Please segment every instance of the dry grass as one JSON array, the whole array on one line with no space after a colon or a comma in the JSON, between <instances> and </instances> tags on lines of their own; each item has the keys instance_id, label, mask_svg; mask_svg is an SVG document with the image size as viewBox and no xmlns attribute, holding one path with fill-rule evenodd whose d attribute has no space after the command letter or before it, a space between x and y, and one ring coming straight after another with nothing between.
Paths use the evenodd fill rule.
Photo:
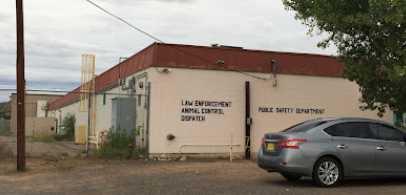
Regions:
<instances>
[{"instance_id":1,"label":"dry grass","mask_svg":"<svg viewBox=\"0 0 406 195\"><path fill-rule=\"evenodd\" d=\"M43 133L38 133L31 137L31 141L34 142L38 142L51 143L56 141L53 135L51 135Z\"/></svg>"},{"instance_id":2,"label":"dry grass","mask_svg":"<svg viewBox=\"0 0 406 195\"><path fill-rule=\"evenodd\" d=\"M0 144L0 159L8 159L13 157L13 153L11 149L6 145L8 144Z\"/></svg>"}]
</instances>

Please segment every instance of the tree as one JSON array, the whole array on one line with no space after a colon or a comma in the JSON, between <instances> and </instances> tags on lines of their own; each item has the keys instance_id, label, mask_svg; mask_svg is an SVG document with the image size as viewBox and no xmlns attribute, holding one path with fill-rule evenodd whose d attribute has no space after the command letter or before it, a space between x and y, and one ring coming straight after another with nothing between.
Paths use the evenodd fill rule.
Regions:
<instances>
[{"instance_id":1,"label":"tree","mask_svg":"<svg viewBox=\"0 0 406 195\"><path fill-rule=\"evenodd\" d=\"M75 135L74 133L75 131L75 126L76 120L75 115L73 115L69 113L63 118L62 123L62 131L58 137L58 138L63 139L73 139Z\"/></svg>"},{"instance_id":2,"label":"tree","mask_svg":"<svg viewBox=\"0 0 406 195\"><path fill-rule=\"evenodd\" d=\"M388 108L398 113L402 113L406 112L406 0L400 0L287 0L283 0L286 9L295 11L296 17L309 27L309 33L326 33L328 37L317 45L320 47L325 48L333 44L337 47L339 57L345 65L344 76L350 80L355 82L359 85L362 96L361 100L364 104L360 107L364 109L377 110L380 117Z\"/></svg>"},{"instance_id":3,"label":"tree","mask_svg":"<svg viewBox=\"0 0 406 195\"><path fill-rule=\"evenodd\" d=\"M10 120L11 116L9 115L11 114L10 111L11 113L10 108L10 103L8 102L3 102L5 103L0 103L0 119L3 118L7 120Z\"/></svg>"}]
</instances>

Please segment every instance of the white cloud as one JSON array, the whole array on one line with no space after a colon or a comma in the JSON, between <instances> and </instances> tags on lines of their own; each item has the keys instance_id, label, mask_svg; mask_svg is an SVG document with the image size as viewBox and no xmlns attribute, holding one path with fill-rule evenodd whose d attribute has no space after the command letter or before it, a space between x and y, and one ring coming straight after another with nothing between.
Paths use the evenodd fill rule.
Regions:
<instances>
[{"instance_id":1,"label":"white cloud","mask_svg":"<svg viewBox=\"0 0 406 195\"><path fill-rule=\"evenodd\" d=\"M245 48L331 54L335 53L335 49L322 50L315 46L322 37L310 37L306 35L307 28L294 18L293 13L286 11L280 0L147 0L92 0L163 40L172 43L207 45L214 43L246 47ZM99 73L116 64L119 57L131 55L153 42L151 39L100 11L84 0L25 0L26 53L27 77L28 82L40 84L46 81L44 87L52 87L49 83L54 83L59 88L62 80L67 83L78 82L80 78L80 54L85 53L94 53L97 57L97 69ZM11 0L1 0L0 5L0 83L13 81L15 74L15 1ZM72 88L71 84L66 88Z\"/></svg>"}]
</instances>

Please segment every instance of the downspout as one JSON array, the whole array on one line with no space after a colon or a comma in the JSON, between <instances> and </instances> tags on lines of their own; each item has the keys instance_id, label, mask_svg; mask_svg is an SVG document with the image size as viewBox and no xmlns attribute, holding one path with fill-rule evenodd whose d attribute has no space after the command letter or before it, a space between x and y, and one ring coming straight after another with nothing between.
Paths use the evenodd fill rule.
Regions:
<instances>
[{"instance_id":1,"label":"downspout","mask_svg":"<svg viewBox=\"0 0 406 195\"><path fill-rule=\"evenodd\" d=\"M147 87L147 99L146 97L147 102L146 107L147 105L146 111L147 109L146 124L145 133L146 145L145 156L147 159L150 153L149 148L149 139L150 121L150 111L151 89L151 82L148 82Z\"/></svg>"},{"instance_id":2,"label":"downspout","mask_svg":"<svg viewBox=\"0 0 406 195\"><path fill-rule=\"evenodd\" d=\"M251 127L252 121L251 114L250 95L250 83L251 82L247 81L245 83L245 148L246 146L245 153L245 159L249 160L250 158L251 160Z\"/></svg>"}]
</instances>

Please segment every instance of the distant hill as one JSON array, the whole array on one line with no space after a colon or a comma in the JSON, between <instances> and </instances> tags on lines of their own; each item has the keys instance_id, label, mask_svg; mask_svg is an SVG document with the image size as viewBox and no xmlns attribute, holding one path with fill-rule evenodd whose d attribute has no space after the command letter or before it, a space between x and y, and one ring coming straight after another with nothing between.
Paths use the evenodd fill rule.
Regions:
<instances>
[{"instance_id":1,"label":"distant hill","mask_svg":"<svg viewBox=\"0 0 406 195\"><path fill-rule=\"evenodd\" d=\"M10 119L11 113L11 111L10 102L4 102L0 103L0 118L9 119Z\"/></svg>"}]
</instances>

